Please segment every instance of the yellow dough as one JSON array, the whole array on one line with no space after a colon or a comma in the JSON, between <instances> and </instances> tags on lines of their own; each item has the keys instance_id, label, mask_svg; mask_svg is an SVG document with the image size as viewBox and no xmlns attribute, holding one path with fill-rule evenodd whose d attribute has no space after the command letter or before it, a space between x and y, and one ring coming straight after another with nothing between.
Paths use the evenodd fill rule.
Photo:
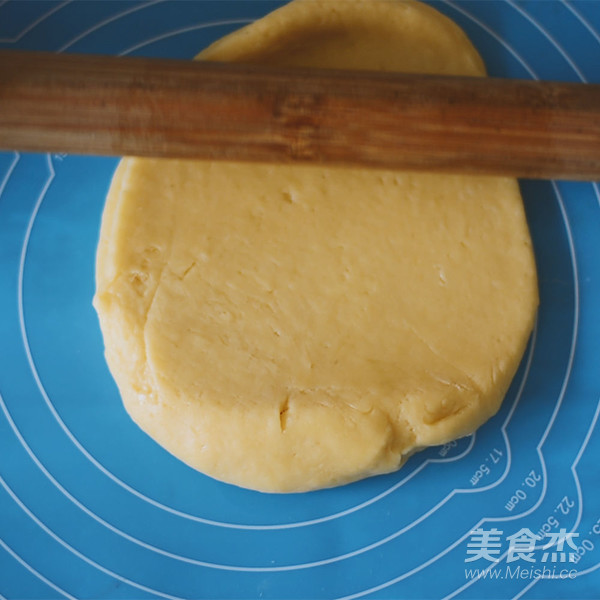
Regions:
<instances>
[{"instance_id":1,"label":"yellow dough","mask_svg":"<svg viewBox=\"0 0 600 600\"><path fill-rule=\"evenodd\" d=\"M161 445L190 465L215 478L253 489L278 492L301 491L336 485L397 469L414 450L469 434L497 411L524 352L533 324L538 300L535 264L518 184L513 179L421 174L370 170L125 158L119 165L107 200L98 252L96 305L104 336L108 363L132 418ZM458 27L429 7L412 1L297 0L214 44L199 56L204 59L478 75L485 74L480 57Z\"/></svg>"}]
</instances>

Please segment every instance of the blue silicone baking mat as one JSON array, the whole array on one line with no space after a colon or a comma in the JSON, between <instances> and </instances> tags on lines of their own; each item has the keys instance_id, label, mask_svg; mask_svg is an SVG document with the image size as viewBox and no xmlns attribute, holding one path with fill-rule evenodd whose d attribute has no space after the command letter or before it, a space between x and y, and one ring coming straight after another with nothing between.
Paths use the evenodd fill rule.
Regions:
<instances>
[{"instance_id":1,"label":"blue silicone baking mat","mask_svg":"<svg viewBox=\"0 0 600 600\"><path fill-rule=\"evenodd\" d=\"M117 159L7 152L0 154L0 599L108 598L289 599L323 598L504 599L600 599L600 276L600 191L597 183L521 182L539 269L541 305L535 330L519 371L499 414L471 437L414 456L400 472L310 494L270 495L239 489L198 474L161 449L128 419L106 365L98 322L92 306L95 252L104 200ZM205 45L276 8L280 3L260 1L197 1L173 2L69 1L63 2L0 0L0 48L192 58ZM483 55L492 76L600 82L600 1L561 1L519 2L489 1L436 2L432 4L463 27Z\"/></svg>"}]
</instances>

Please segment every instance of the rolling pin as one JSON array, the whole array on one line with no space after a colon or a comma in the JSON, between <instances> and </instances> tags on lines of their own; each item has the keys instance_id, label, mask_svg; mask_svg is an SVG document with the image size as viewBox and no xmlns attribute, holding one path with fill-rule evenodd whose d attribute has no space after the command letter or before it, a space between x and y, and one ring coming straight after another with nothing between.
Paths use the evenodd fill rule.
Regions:
<instances>
[{"instance_id":1,"label":"rolling pin","mask_svg":"<svg viewBox=\"0 0 600 600\"><path fill-rule=\"evenodd\" d=\"M489 78L442 76L380 72L268 67L250 64L11 51L0 51L0 149L22 151L307 164L546 178L590 180L600 179L600 85Z\"/></svg>"}]
</instances>

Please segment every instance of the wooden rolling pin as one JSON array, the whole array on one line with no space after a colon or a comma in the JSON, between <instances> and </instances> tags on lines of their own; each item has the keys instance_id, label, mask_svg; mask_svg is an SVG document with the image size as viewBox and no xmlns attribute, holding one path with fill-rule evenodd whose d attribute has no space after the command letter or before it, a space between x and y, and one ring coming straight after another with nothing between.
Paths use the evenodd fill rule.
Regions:
<instances>
[{"instance_id":1,"label":"wooden rolling pin","mask_svg":"<svg viewBox=\"0 0 600 600\"><path fill-rule=\"evenodd\" d=\"M0 51L0 148L10 150L191 158L219 160L322 164L512 176L532 178L600 179L600 85L332 70L269 68L255 65L7 51Z\"/></svg>"}]
</instances>

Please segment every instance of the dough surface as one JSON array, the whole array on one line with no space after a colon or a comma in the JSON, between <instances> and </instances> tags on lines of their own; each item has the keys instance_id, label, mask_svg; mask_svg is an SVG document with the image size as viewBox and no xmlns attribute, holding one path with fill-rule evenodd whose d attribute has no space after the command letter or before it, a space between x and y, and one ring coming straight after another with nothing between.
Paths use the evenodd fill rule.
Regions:
<instances>
[{"instance_id":1,"label":"dough surface","mask_svg":"<svg viewBox=\"0 0 600 600\"><path fill-rule=\"evenodd\" d=\"M534 323L538 298L535 262L517 181L505 178L453 176L353 169L125 158L118 167L107 199L97 258L97 292L94 300L104 336L107 360L131 417L161 445L188 464L213 477L245 487L274 492L303 491L336 485L397 469L414 450L469 434L497 411L518 366ZM459 28L429 7L412 1L296 0L257 22L218 41L200 55L202 59L474 75L485 75L481 59Z\"/></svg>"}]
</instances>

